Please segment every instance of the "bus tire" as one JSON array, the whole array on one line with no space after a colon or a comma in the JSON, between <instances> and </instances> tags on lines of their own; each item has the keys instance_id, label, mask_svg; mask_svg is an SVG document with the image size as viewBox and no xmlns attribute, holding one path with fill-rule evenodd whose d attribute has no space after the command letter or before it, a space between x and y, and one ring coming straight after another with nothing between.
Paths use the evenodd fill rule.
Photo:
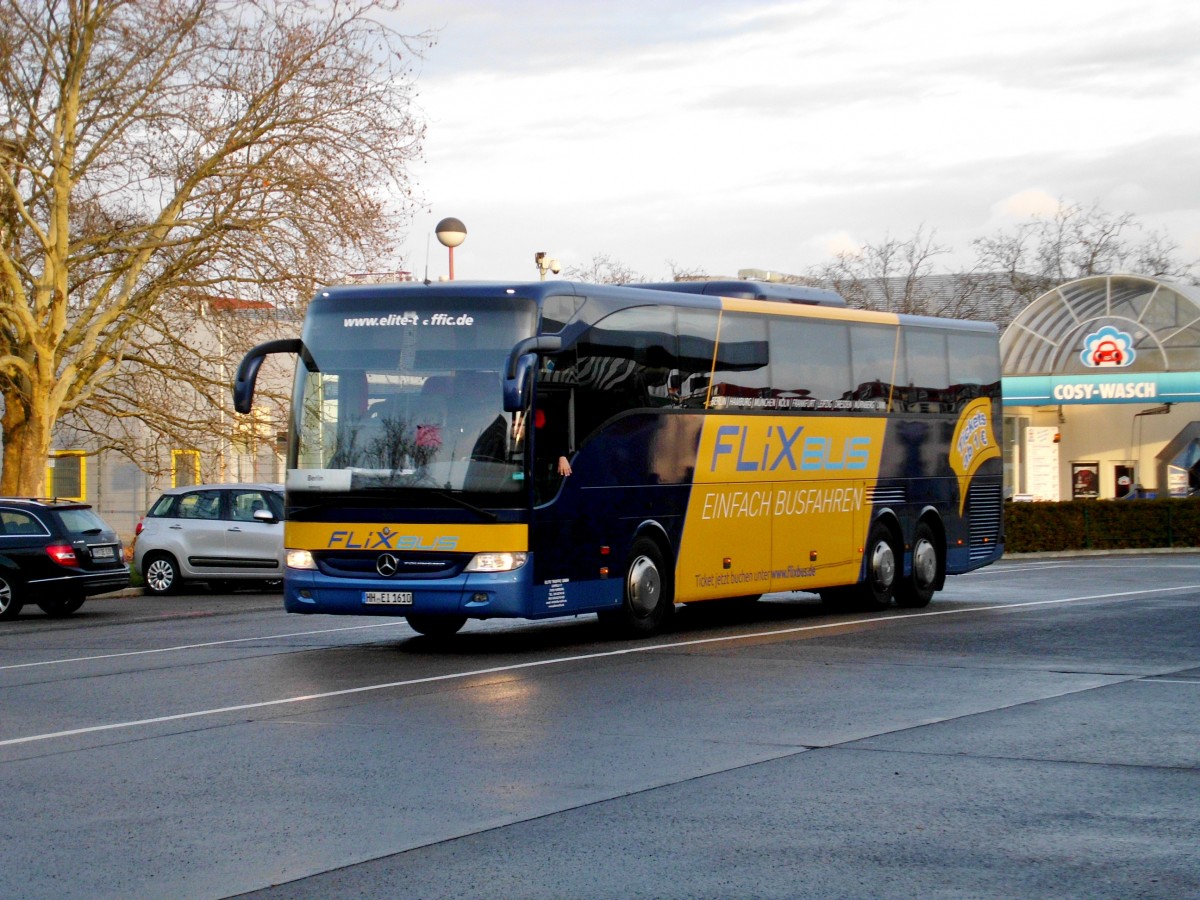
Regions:
<instances>
[{"instance_id":1,"label":"bus tire","mask_svg":"<svg viewBox=\"0 0 1200 900\"><path fill-rule=\"evenodd\" d=\"M931 602L941 575L942 558L933 529L925 521L918 524L913 540L911 552L911 574L899 582L896 588L895 597L898 606L904 608L923 608Z\"/></svg>"},{"instance_id":2,"label":"bus tire","mask_svg":"<svg viewBox=\"0 0 1200 900\"><path fill-rule=\"evenodd\" d=\"M420 634L433 638L447 638L456 634L465 624L467 617L463 616L435 615L427 615L415 614L406 616L409 625L412 629Z\"/></svg>"},{"instance_id":3,"label":"bus tire","mask_svg":"<svg viewBox=\"0 0 1200 900\"><path fill-rule=\"evenodd\" d=\"M619 609L601 612L600 620L607 628L621 636L634 637L651 635L664 628L674 611L673 586L670 573L665 567L662 553L657 543L647 537L636 540L630 552L624 580L622 603Z\"/></svg>"},{"instance_id":4,"label":"bus tire","mask_svg":"<svg viewBox=\"0 0 1200 900\"><path fill-rule=\"evenodd\" d=\"M893 597L901 573L902 556L898 549L898 543L891 529L883 521L876 521L870 529L864 555L865 577L855 592L856 605L860 610L877 611L887 608Z\"/></svg>"}]
</instances>

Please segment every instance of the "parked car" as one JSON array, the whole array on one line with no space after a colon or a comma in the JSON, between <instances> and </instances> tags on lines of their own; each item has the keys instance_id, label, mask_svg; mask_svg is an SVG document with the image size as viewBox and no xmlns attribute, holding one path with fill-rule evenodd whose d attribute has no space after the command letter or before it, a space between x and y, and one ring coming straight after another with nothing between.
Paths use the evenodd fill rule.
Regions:
<instances>
[{"instance_id":1,"label":"parked car","mask_svg":"<svg viewBox=\"0 0 1200 900\"><path fill-rule=\"evenodd\" d=\"M50 617L70 616L81 607L88 596L129 587L130 573L119 536L85 503L70 501L0 498L0 619L11 619L18 616L25 603L33 601Z\"/></svg>"},{"instance_id":2,"label":"parked car","mask_svg":"<svg viewBox=\"0 0 1200 900\"><path fill-rule=\"evenodd\" d=\"M226 589L239 584L281 581L284 567L283 538L283 486L279 484L208 484L169 489L159 497L136 528L134 547L134 566L143 579L148 592L159 595L173 593L187 581L201 581L216 589Z\"/></svg>"}]
</instances>

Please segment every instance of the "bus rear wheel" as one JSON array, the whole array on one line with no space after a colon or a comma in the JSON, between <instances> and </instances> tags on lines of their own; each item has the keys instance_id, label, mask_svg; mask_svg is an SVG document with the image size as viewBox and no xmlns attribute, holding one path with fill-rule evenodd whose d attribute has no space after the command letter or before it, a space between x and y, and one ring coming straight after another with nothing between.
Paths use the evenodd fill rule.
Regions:
<instances>
[{"instance_id":1,"label":"bus rear wheel","mask_svg":"<svg viewBox=\"0 0 1200 900\"><path fill-rule=\"evenodd\" d=\"M917 526L912 545L911 554L912 558L910 575L899 582L896 588L895 595L897 605L903 608L923 608L930 603L935 592L941 572L942 556L939 552L934 533L928 524L922 522Z\"/></svg>"},{"instance_id":2,"label":"bus rear wheel","mask_svg":"<svg viewBox=\"0 0 1200 900\"><path fill-rule=\"evenodd\" d=\"M864 582L855 591L855 605L862 610L875 611L884 609L890 604L898 582L902 557L897 548L897 542L890 528L882 522L877 521L870 529L865 554L866 573Z\"/></svg>"},{"instance_id":3,"label":"bus rear wheel","mask_svg":"<svg viewBox=\"0 0 1200 900\"><path fill-rule=\"evenodd\" d=\"M624 583L622 603L620 609L602 612L599 619L607 628L623 636L637 637L651 635L664 628L674 611L673 588L670 575L664 564L662 552L654 541L644 538L636 540L630 552Z\"/></svg>"},{"instance_id":4,"label":"bus rear wheel","mask_svg":"<svg viewBox=\"0 0 1200 900\"><path fill-rule=\"evenodd\" d=\"M419 615L419 614L406 616L409 627L420 634L433 638L447 638L456 634L464 625L466 621L466 616Z\"/></svg>"}]
</instances>

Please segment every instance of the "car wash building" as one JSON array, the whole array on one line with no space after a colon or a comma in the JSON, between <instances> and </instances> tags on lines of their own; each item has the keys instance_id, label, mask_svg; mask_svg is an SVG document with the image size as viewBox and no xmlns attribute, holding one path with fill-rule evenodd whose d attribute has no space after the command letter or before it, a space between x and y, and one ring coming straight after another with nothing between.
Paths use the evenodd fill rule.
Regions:
<instances>
[{"instance_id":1,"label":"car wash building","mask_svg":"<svg viewBox=\"0 0 1200 900\"><path fill-rule=\"evenodd\" d=\"M1184 496L1200 488L1200 289L1145 276L1110 275L1087 277L1061 285L1037 298L1013 320L1001 337L1005 431L1004 459L1007 491L1016 499L1052 500L1129 498L1149 495Z\"/></svg>"}]
</instances>

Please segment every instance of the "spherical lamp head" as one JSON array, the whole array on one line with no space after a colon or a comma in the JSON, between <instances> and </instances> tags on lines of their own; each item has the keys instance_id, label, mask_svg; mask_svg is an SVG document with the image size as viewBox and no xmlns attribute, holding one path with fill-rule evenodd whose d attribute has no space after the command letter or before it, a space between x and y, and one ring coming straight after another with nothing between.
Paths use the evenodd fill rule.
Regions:
<instances>
[{"instance_id":1,"label":"spherical lamp head","mask_svg":"<svg viewBox=\"0 0 1200 900\"><path fill-rule=\"evenodd\" d=\"M438 222L435 229L436 236L440 243L450 249L461 245L465 239L467 232L466 228L462 221L453 217L447 217Z\"/></svg>"}]
</instances>

